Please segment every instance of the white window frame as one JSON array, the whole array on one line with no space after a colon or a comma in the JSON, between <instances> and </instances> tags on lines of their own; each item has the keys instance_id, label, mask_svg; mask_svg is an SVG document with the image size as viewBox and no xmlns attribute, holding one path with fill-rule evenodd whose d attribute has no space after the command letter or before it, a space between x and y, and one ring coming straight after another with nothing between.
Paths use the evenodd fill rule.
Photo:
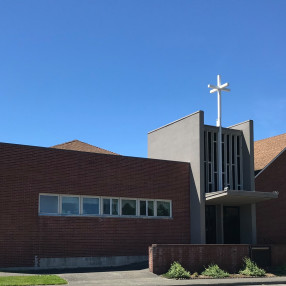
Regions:
<instances>
[{"instance_id":1,"label":"white window frame","mask_svg":"<svg viewBox=\"0 0 286 286\"><path fill-rule=\"evenodd\" d=\"M159 199L157 200L156 201L156 217L161 218L172 218L172 201L170 200ZM169 202L170 204L170 216L157 216L157 202Z\"/></svg>"},{"instance_id":2,"label":"white window frame","mask_svg":"<svg viewBox=\"0 0 286 286\"><path fill-rule=\"evenodd\" d=\"M101 198L99 196L95 196L81 195L80 198L80 215L85 216L100 216L101 214ZM83 199L85 198L98 199L99 201L99 213L97 214L83 214Z\"/></svg>"},{"instance_id":3,"label":"white window frame","mask_svg":"<svg viewBox=\"0 0 286 286\"><path fill-rule=\"evenodd\" d=\"M138 201L138 216L141 217L147 217L152 218L157 217L157 211L156 204L156 200L154 199L139 198ZM146 215L141 215L140 212L140 201L145 201L146 205ZM149 215L148 214L148 202L151 201L153 202L154 210L154 214L153 216Z\"/></svg>"},{"instance_id":4,"label":"white window frame","mask_svg":"<svg viewBox=\"0 0 286 286\"><path fill-rule=\"evenodd\" d=\"M46 193L39 193L38 202L38 213L41 215L45 215L56 216L60 214L60 195L56 194ZM57 214L53 213L41 213L40 210L40 204L41 196L54 196L58 197L58 203Z\"/></svg>"},{"instance_id":5,"label":"white window frame","mask_svg":"<svg viewBox=\"0 0 286 286\"><path fill-rule=\"evenodd\" d=\"M131 198L121 197L120 200L120 216L125 217L138 217L138 199L136 198ZM134 202L134 199L136 203L135 205L136 209L135 211L135 215L126 215L122 214L122 201L124 200L133 200Z\"/></svg>"},{"instance_id":6,"label":"white window frame","mask_svg":"<svg viewBox=\"0 0 286 286\"><path fill-rule=\"evenodd\" d=\"M101 199L101 209L102 211L99 213L103 216L111 216L115 217L120 216L120 198L118 197L109 197L104 196L100 197ZM108 214L103 214L103 201L105 199L109 199L110 211L110 213ZM112 200L114 199L118 200L118 215L116 215L112 214Z\"/></svg>"},{"instance_id":7,"label":"white window frame","mask_svg":"<svg viewBox=\"0 0 286 286\"><path fill-rule=\"evenodd\" d=\"M82 215L81 210L82 206L81 208L81 196L79 195L72 195L68 194L68 195L63 194L61 195L60 196L60 215L63 216L78 216ZM77 214L63 214L62 211L62 198L64 197L77 197L79 200L79 213Z\"/></svg>"}]
</instances>

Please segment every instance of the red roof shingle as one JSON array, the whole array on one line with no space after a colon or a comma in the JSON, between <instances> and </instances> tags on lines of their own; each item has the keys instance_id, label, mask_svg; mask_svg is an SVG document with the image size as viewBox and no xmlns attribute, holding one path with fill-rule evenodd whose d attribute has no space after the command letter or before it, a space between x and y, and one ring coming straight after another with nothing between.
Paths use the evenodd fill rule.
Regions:
<instances>
[{"instance_id":1,"label":"red roof shingle","mask_svg":"<svg viewBox=\"0 0 286 286\"><path fill-rule=\"evenodd\" d=\"M254 142L254 160L255 170L260 170L262 169L268 164L281 152L286 148L286 133L283 134L264 139L260 140Z\"/></svg>"},{"instance_id":2,"label":"red roof shingle","mask_svg":"<svg viewBox=\"0 0 286 286\"><path fill-rule=\"evenodd\" d=\"M97 147L86 143L78 140L74 140L72 141L56 145L50 147L53 148L60 149L77 151L88 152L105 154L118 155L120 155L113 152Z\"/></svg>"}]
</instances>

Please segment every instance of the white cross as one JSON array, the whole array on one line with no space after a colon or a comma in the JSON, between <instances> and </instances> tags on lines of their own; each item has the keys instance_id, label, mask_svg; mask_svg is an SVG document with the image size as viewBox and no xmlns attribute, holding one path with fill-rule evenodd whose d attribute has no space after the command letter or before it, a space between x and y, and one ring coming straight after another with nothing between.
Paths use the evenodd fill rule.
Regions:
<instances>
[{"instance_id":1,"label":"white cross","mask_svg":"<svg viewBox=\"0 0 286 286\"><path fill-rule=\"evenodd\" d=\"M208 88L211 88L210 93L212 93L217 92L218 98L218 114L217 125L218 127L221 126L221 91L225 91L228 92L231 90L227 88L225 88L229 86L229 83L226 83L221 85L221 76L219 75L217 75L217 86L215 86L210 84L209 83Z\"/></svg>"},{"instance_id":2,"label":"white cross","mask_svg":"<svg viewBox=\"0 0 286 286\"><path fill-rule=\"evenodd\" d=\"M218 177L219 175L218 182L218 191L222 191L224 186L223 187L222 176L222 138L221 119L221 91L225 91L228 92L231 90L227 88L229 85L228 83L222 84L221 83L221 79L220 75L217 75L217 86L212 85L208 84L208 88L211 88L210 93L212 93L217 92L218 98L218 112L217 127L219 127L218 138Z\"/></svg>"}]
</instances>

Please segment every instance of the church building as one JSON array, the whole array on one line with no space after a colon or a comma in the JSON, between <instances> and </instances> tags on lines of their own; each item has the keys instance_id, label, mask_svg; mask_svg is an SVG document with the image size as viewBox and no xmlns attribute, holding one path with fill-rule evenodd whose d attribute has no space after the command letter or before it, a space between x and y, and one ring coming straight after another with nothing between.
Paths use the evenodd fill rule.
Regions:
<instances>
[{"instance_id":1,"label":"church building","mask_svg":"<svg viewBox=\"0 0 286 286\"><path fill-rule=\"evenodd\" d=\"M0 245L1 249L0 268L9 267L39 267L43 268L115 266L147 260L148 246L155 244L187 244L222 243L227 244L256 243L256 203L278 197L277 193L271 191L263 192L255 188L254 180L253 139L253 121L248 121L226 128L222 128L222 188L219 187L219 154L218 141L219 127L204 125L204 111L199 111L148 133L148 158L125 157L79 141L73 141L48 148L0 143Z\"/></svg>"}]
</instances>

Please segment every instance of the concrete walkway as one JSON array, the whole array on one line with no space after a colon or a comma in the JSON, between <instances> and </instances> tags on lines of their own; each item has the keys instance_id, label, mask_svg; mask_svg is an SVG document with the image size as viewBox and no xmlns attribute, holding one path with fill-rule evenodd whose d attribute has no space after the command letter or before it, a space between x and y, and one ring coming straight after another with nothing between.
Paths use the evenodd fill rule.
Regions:
<instances>
[{"instance_id":1,"label":"concrete walkway","mask_svg":"<svg viewBox=\"0 0 286 286\"><path fill-rule=\"evenodd\" d=\"M278 284L286 284L286 277L268 278L251 278L229 279L202 279L180 280L173 280L164 278L156 275L152 273L151 274L147 268L142 270L118 271L95 272L91 273L76 273L60 274L61 277L69 281L69 286L78 286L82 285L87 286L97 285L106 286L149 286L186 285L255 285Z\"/></svg>"},{"instance_id":2,"label":"concrete walkway","mask_svg":"<svg viewBox=\"0 0 286 286\"><path fill-rule=\"evenodd\" d=\"M46 271L29 272L29 271L22 272L0 272L0 276L15 275L47 274L56 274L65 279L69 282L69 286L94 286L98 285L103 286L147 286L190 285L255 285L278 284L286 285L286 277L264 278L259 278L221 279L202 279L180 280L173 280L164 278L151 273L146 267L146 265L136 265L138 266L129 267L97 269L77 269Z\"/></svg>"}]
</instances>

